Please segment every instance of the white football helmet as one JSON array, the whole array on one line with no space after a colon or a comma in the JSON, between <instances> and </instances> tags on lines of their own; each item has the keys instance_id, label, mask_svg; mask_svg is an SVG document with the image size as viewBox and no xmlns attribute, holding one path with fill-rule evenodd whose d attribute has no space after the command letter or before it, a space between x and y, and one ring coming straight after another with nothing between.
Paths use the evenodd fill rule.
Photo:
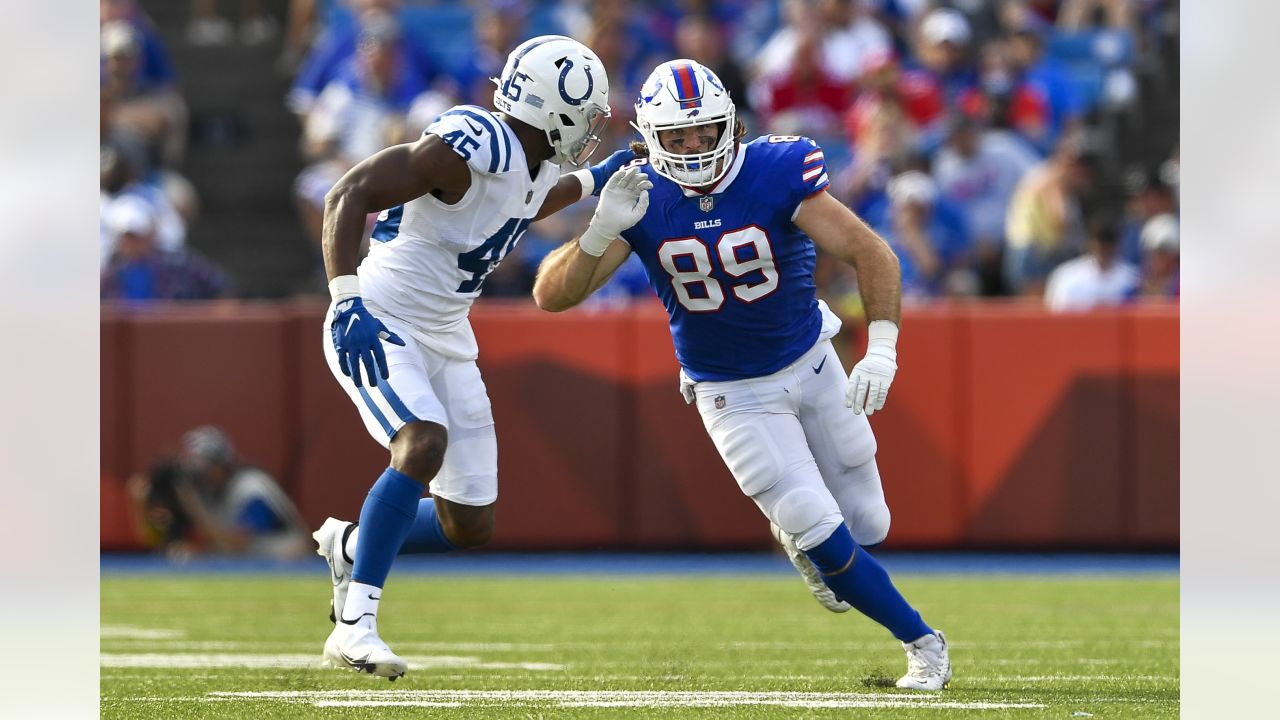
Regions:
<instances>
[{"instance_id":1,"label":"white football helmet","mask_svg":"<svg viewBox=\"0 0 1280 720\"><path fill-rule=\"evenodd\" d=\"M495 108L546 133L548 142L555 152L552 162L583 164L599 144L600 136L610 116L608 101L609 81L602 62L588 47L570 38L556 35L544 35L527 40L511 51L500 78L491 78L498 86L493 98Z\"/></svg>"},{"instance_id":2,"label":"white football helmet","mask_svg":"<svg viewBox=\"0 0 1280 720\"><path fill-rule=\"evenodd\" d=\"M682 185L696 187L713 184L728 172L737 149L735 113L735 106L720 80L711 70L692 60L680 59L660 64L651 74L643 85L635 106L637 120L631 124L642 136L648 147L650 163L656 172ZM710 152L687 155L676 154L665 149L660 142L658 135L660 131L701 125L711 123L722 123L716 147Z\"/></svg>"}]
</instances>

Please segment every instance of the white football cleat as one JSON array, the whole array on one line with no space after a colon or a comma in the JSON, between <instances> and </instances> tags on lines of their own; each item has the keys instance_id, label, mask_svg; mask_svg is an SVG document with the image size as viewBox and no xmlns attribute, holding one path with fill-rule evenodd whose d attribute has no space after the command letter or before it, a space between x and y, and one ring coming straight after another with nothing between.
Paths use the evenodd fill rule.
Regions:
<instances>
[{"instance_id":1,"label":"white football cleat","mask_svg":"<svg viewBox=\"0 0 1280 720\"><path fill-rule=\"evenodd\" d=\"M354 524L329 517L313 535L318 546L317 554L325 558L330 568L333 588L330 617L331 622L337 623L337 615L345 605L348 588L351 582L352 563L347 561L343 546Z\"/></svg>"},{"instance_id":2,"label":"white football cleat","mask_svg":"<svg viewBox=\"0 0 1280 720\"><path fill-rule=\"evenodd\" d=\"M796 546L792 537L775 524L771 523L770 527L772 535L782 547L794 566L801 575L810 592L823 607L834 613L844 613L852 608L848 603L838 598L823 580L820 572L804 552Z\"/></svg>"},{"instance_id":3,"label":"white football cleat","mask_svg":"<svg viewBox=\"0 0 1280 720\"><path fill-rule=\"evenodd\" d=\"M908 672L896 682L896 687L904 689L931 691L942 690L952 678L952 674L947 641L941 630L932 635L925 635L910 643L902 643L907 654Z\"/></svg>"},{"instance_id":4,"label":"white football cleat","mask_svg":"<svg viewBox=\"0 0 1280 720\"><path fill-rule=\"evenodd\" d=\"M324 646L324 660L327 667L346 668L358 673L366 673L387 678L393 682L407 672L407 663L393 652L378 635L374 618L370 615L360 618L354 625L343 621L336 623Z\"/></svg>"}]
</instances>

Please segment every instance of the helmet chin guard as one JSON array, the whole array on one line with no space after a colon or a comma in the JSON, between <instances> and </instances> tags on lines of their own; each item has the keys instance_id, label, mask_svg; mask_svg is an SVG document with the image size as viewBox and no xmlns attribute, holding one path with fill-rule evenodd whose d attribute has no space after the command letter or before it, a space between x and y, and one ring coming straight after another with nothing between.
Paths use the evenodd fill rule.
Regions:
<instances>
[{"instance_id":1,"label":"helmet chin guard","mask_svg":"<svg viewBox=\"0 0 1280 720\"><path fill-rule=\"evenodd\" d=\"M692 60L680 59L664 63L655 68L644 84L635 105L637 119L632 125L640 133L648 147L650 162L655 171L681 185L695 187L711 185L723 178L731 166L737 147L736 134L735 107L719 78L709 69ZM709 124L722 124L715 148L705 153L681 154L669 151L660 143L659 132L697 126Z\"/></svg>"},{"instance_id":2,"label":"helmet chin guard","mask_svg":"<svg viewBox=\"0 0 1280 720\"><path fill-rule=\"evenodd\" d=\"M599 144L601 134L610 116L608 101L609 83L603 64L593 52L583 44L565 36L545 35L527 40L510 53L500 78L491 78L497 86L493 97L496 109L544 132L553 151L552 162L583 164Z\"/></svg>"}]
</instances>

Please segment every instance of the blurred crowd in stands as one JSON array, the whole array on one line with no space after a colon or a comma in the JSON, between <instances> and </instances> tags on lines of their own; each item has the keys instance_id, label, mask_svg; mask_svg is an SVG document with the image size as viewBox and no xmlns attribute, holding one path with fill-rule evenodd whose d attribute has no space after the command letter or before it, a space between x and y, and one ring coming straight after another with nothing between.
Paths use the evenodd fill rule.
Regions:
<instances>
[{"instance_id":1,"label":"blurred crowd in stands","mask_svg":"<svg viewBox=\"0 0 1280 720\"><path fill-rule=\"evenodd\" d=\"M555 32L581 39L600 56L610 74L613 115L598 160L632 140L633 97L653 65L683 56L710 66L726 84L750 133L803 134L821 143L833 172L831 191L881 234L900 256L907 301L1012 296L1041 298L1050 308L1068 310L1178 296L1177 0L599 0L428 2L405 0L290 0L286 17L272 18L261 1L192 0L185 42L202 45L275 43L281 50L275 70L290 73L293 85L282 101L297 116L303 165L292 192L303 230L318 251L324 194L348 168L384 146L413 139L436 115L458 102L491 107L492 83L510 50L527 36ZM187 113L164 48L136 0L102 0L102 297L209 299L235 294L232 279L185 245L185 233L199 211L191 184L181 176ZM485 298L528 296L539 260L584 227L593 209L589 200L533 226L485 286ZM855 276L849 267L823 257L817 270L820 295L849 315L859 314ZM651 294L638 265L628 263L594 302L622 302Z\"/></svg>"}]
</instances>

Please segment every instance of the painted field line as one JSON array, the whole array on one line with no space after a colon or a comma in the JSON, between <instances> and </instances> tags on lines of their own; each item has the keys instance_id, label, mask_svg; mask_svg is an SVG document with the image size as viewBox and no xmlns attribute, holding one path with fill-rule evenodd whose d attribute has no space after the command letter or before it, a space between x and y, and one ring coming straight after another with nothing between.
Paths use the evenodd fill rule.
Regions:
<instances>
[{"instance_id":1,"label":"painted field line","mask_svg":"<svg viewBox=\"0 0 1280 720\"><path fill-rule=\"evenodd\" d=\"M550 705L562 707L640 707L653 708L753 706L764 705L803 708L921 708L988 710L1043 709L1044 704L1019 702L961 702L945 700L936 695L920 695L877 693L852 693L716 691L658 691L452 690L416 690L394 691L335 690L322 691L210 692L210 699L274 699L320 707L398 707L439 706L443 704L490 706Z\"/></svg>"},{"instance_id":2,"label":"painted field line","mask_svg":"<svg viewBox=\"0 0 1280 720\"><path fill-rule=\"evenodd\" d=\"M977 682L1029 682L1033 683L1066 681L1067 682L1092 681L1110 682L1125 681L1178 681L1179 677L1175 675L1044 675L1042 676L987 676L967 677L963 680Z\"/></svg>"},{"instance_id":3,"label":"painted field line","mask_svg":"<svg viewBox=\"0 0 1280 720\"><path fill-rule=\"evenodd\" d=\"M272 668L301 669L322 667L319 653L303 654L263 654L223 653L201 654L171 653L102 653L100 657L100 666L108 668L161 668L184 669L239 668ZM564 669L565 665L550 663L505 662L484 662L480 658L471 656L405 656L406 660L413 669L432 668L463 668L481 670L497 670L556 671Z\"/></svg>"},{"instance_id":4,"label":"painted field line","mask_svg":"<svg viewBox=\"0 0 1280 720\"><path fill-rule=\"evenodd\" d=\"M130 626L116 626L108 625L100 627L100 638L109 639L163 640L181 638L185 633L179 630L152 628L145 628Z\"/></svg>"}]
</instances>

